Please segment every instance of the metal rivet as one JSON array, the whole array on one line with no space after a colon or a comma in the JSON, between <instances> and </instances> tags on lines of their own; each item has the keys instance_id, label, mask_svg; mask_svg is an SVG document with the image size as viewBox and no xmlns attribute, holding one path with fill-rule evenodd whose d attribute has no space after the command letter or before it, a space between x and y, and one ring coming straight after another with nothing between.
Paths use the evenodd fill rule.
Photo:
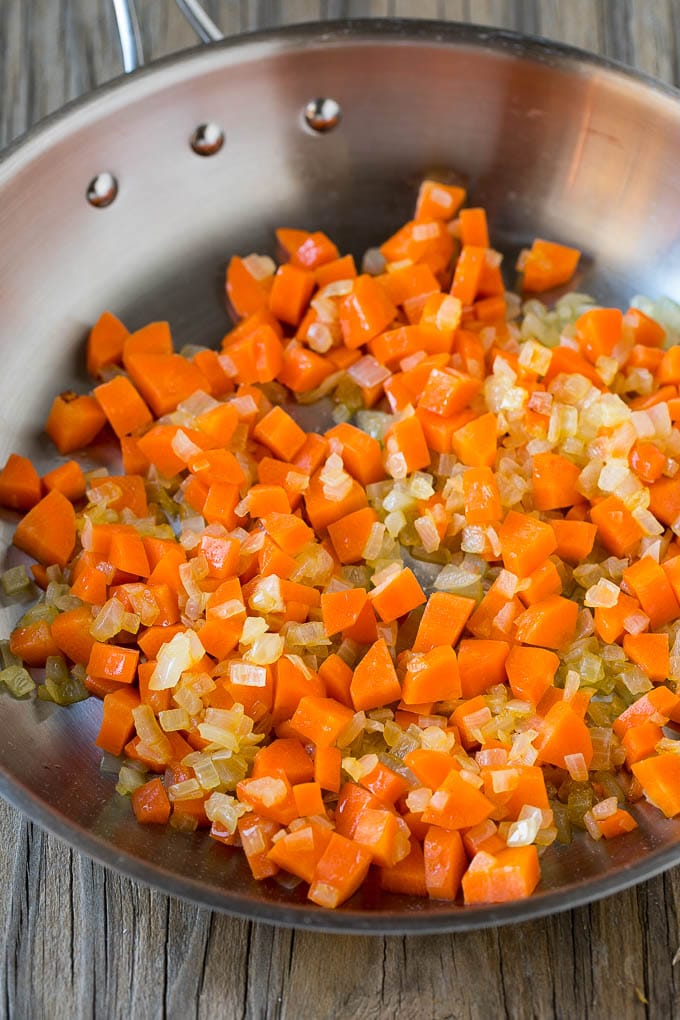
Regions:
<instances>
[{"instance_id":1,"label":"metal rivet","mask_svg":"<svg viewBox=\"0 0 680 1020\"><path fill-rule=\"evenodd\" d=\"M95 176L90 182L87 188L86 195L88 202L93 206L99 208L104 208L110 205L115 199L118 193L118 183L115 177L109 172L103 172Z\"/></svg>"},{"instance_id":2,"label":"metal rivet","mask_svg":"<svg viewBox=\"0 0 680 1020\"><path fill-rule=\"evenodd\" d=\"M215 122L209 122L198 125L191 138L191 146L194 152L202 156L210 156L215 154L220 151L224 143L225 138L224 133L220 127Z\"/></svg>"},{"instance_id":3,"label":"metal rivet","mask_svg":"<svg viewBox=\"0 0 680 1020\"><path fill-rule=\"evenodd\" d=\"M307 125L317 133L325 133L331 131L339 124L342 113L339 103L331 98L315 98L306 105L304 115Z\"/></svg>"}]
</instances>

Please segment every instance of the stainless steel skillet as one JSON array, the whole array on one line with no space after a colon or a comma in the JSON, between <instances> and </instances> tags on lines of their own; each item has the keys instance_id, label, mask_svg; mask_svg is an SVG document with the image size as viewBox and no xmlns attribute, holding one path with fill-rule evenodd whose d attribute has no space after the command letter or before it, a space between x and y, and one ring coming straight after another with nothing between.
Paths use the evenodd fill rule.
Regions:
<instances>
[{"instance_id":1,"label":"stainless steel skillet","mask_svg":"<svg viewBox=\"0 0 680 1020\"><path fill-rule=\"evenodd\" d=\"M497 243L510 251L537 233L572 242L588 252L588 267L578 284L602 298L624 301L634 292L680 296L680 185L676 170L680 141L680 105L675 92L586 54L503 32L433 23L369 21L306 26L249 36L189 52L112 84L46 122L4 155L0 167L0 342L4 360L0 384L0 459L13 449L28 452L45 465L53 458L39 431L50 397L81 376L80 355L87 328L105 306L114 309L133 327L156 317L170 318L177 342L217 342L226 328L221 276L231 252L271 249L272 228L282 223L323 228L357 254L401 223L424 173L440 172L467 183L475 200L488 206ZM509 922L569 907L615 891L680 861L680 825L639 809L640 831L610 845L577 843L546 856L543 885L531 900L515 905L469 909L381 895L370 887L334 915L310 908L299 893L252 882L241 857L203 838L140 829L103 774L92 743L100 707L92 701L65 711L0 698L0 791L37 821L110 866L210 906L277 923L358 932L424 932ZM190 142L199 125L212 123L224 131L224 144L209 157L195 153ZM304 117L309 104L323 115L325 97L339 104L341 116L331 131L315 132ZM106 178L90 191L90 181L105 173L115 176L118 191L110 205L94 207L86 197L107 198ZM11 610L2 609L2 635L11 625ZM10 520L2 522L3 547L11 537Z\"/></svg>"}]
</instances>

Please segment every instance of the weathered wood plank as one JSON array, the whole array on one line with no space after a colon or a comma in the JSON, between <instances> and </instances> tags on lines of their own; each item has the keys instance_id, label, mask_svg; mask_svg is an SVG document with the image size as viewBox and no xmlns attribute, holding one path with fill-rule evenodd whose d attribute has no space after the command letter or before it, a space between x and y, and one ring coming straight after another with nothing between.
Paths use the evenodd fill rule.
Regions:
<instances>
[{"instance_id":1,"label":"weathered wood plank","mask_svg":"<svg viewBox=\"0 0 680 1020\"><path fill-rule=\"evenodd\" d=\"M335 937L281 930L209 913L110 873L34 827L8 806L0 803L0 855L6 878L0 886L0 920L4 965L0 977L0 1014L19 1020L101 1018L245 1017L289 1020L346 1017L452 1018L527 1017L668 1017L680 1015L680 967L672 962L679 944L680 872L675 871L615 898L552 918L497 931L418 938ZM323 17L412 15L463 20L537 33L627 61L668 81L678 81L680 12L674 0L630 0L396 0L302 0L213 2L205 4L226 33ZM111 12L105 0L0 0L0 146L66 101L121 72ZM138 0L146 49L152 59L196 43L171 0Z\"/></svg>"}]
</instances>

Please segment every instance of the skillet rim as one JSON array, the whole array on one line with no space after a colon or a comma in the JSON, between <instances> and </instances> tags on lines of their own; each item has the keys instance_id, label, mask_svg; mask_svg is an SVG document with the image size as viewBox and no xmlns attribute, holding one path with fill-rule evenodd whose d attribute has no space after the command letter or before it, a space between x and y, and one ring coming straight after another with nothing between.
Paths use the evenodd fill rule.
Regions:
<instances>
[{"instance_id":1,"label":"skillet rim","mask_svg":"<svg viewBox=\"0 0 680 1020\"><path fill-rule=\"evenodd\" d=\"M620 79L632 88L640 87L674 106L680 127L680 90L616 60L543 37L481 25L408 18L364 18L301 23L248 32L206 45L201 44L151 62L129 74L117 76L45 117L0 152L0 188L33 159L64 137L64 128L81 129L81 121L95 121L108 111L171 85L179 68L190 79L195 61L199 69L213 59L218 67L226 50L239 62L290 52L304 45L335 46L350 42L378 45L429 43L444 46L478 47L541 63L556 64L580 74L596 69ZM222 889L177 873L116 848L112 842L90 832L51 807L0 763L0 795L38 825L103 865L176 897L249 920L328 933L410 935L474 930L519 922L558 913L602 899L653 877L680 862L680 842L651 850L637 863L621 867L611 875L569 883L552 892L537 892L527 899L505 904L431 911L352 908L351 904L333 912L302 904L284 904L226 888Z\"/></svg>"}]
</instances>

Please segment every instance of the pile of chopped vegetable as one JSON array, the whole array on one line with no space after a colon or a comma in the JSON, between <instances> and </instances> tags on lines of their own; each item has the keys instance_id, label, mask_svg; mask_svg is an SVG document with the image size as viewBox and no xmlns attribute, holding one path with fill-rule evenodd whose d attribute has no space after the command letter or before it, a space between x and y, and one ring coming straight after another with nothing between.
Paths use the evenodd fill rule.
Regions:
<instances>
[{"instance_id":1,"label":"pile of chopped vegetable","mask_svg":"<svg viewBox=\"0 0 680 1020\"><path fill-rule=\"evenodd\" d=\"M323 907L338 907L372 874L387 891L475 904L528 897L539 882L541 853L584 829L593 840L625 837L637 825L629 806L644 797L668 817L680 813L680 743L670 737L680 712L680 357L666 326L639 308L600 308L587 296L568 293L551 309L506 291L483 208L463 208L464 189L427 180L420 188L414 219L365 257L361 273L323 232L277 230L281 262L259 255L230 259L225 290L238 323L215 350L192 347L175 354L168 323L154 322L132 333L112 314L104 313L88 336L87 369L96 382L90 394L61 393L54 401L45 428L63 460L42 478L27 458L13 453L0 474L0 503L21 514L13 544L36 562L13 565L0 578L6 595L26 599L36 585L44 591L3 644L0 679L16 697L30 693L66 705L91 695L103 701L97 747L120 759L118 786L141 823L208 829L212 838L244 852L254 878L308 882L308 898ZM522 292L537 293L567 284L578 266L579 251L538 239L519 259ZM68 457L106 435L118 444L122 466L116 475ZM292 405L322 399L332 409L333 425L321 434L302 431Z\"/></svg>"}]
</instances>

